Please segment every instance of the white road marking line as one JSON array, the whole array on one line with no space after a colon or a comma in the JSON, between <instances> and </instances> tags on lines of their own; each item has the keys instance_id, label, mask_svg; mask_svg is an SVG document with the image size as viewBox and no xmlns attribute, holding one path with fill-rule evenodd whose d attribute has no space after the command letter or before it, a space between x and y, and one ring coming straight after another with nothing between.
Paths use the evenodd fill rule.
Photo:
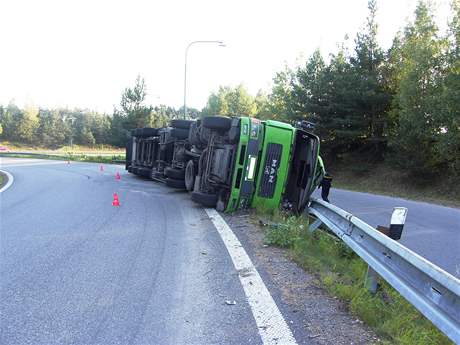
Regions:
<instances>
[{"instance_id":1,"label":"white road marking line","mask_svg":"<svg viewBox=\"0 0 460 345\"><path fill-rule=\"evenodd\" d=\"M0 170L0 172L4 173L8 178L8 182L1 188L0 189L0 193L4 192L5 191L11 186L14 180L13 175L12 176L9 172L2 170Z\"/></svg>"},{"instance_id":2,"label":"white road marking line","mask_svg":"<svg viewBox=\"0 0 460 345\"><path fill-rule=\"evenodd\" d=\"M245 250L229 226L216 210L207 208L205 211L213 223L221 237L229 253L235 267L239 274L239 278L247 298L257 325L261 339L264 345L273 345L277 344L290 345L298 345L289 327L268 290L259 274Z\"/></svg>"}]
</instances>

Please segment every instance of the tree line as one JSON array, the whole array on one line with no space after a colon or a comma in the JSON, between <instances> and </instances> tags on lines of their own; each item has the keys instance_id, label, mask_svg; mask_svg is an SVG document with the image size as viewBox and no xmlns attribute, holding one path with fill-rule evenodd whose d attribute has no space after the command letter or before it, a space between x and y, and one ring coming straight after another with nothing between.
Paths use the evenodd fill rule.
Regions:
<instances>
[{"instance_id":1,"label":"tree line","mask_svg":"<svg viewBox=\"0 0 460 345\"><path fill-rule=\"evenodd\" d=\"M147 93L144 79L139 76L136 80L135 85L127 88L123 91L119 108L114 109L113 114L98 113L87 109L69 109L65 108L49 109L36 107L29 105L21 109L12 102L5 106L0 105L0 138L14 143L31 145L50 148L57 148L68 145L74 144L90 146L105 144L121 147L125 145L131 129L141 127L159 127L166 126L171 119L181 117L184 110L162 105L154 107L145 103ZM200 113L191 107L188 111L189 116L197 117Z\"/></svg>"},{"instance_id":2,"label":"tree line","mask_svg":"<svg viewBox=\"0 0 460 345\"><path fill-rule=\"evenodd\" d=\"M419 1L412 20L396 35L390 48L386 52L377 44L378 26L376 21L377 5L375 0L369 0L368 5L368 16L363 27L356 35L352 50L346 40L341 44L337 52L330 54L326 60L319 50L315 51L302 66L291 68L286 67L274 76L272 90L266 95L261 92L252 98L242 86L234 88L222 87L210 96L203 113L237 114L248 113L261 118L270 118L293 122L306 119L316 123L316 130L321 139L322 153L330 163L342 160L344 156L355 157L349 161L357 165L384 161L408 171L415 177L423 179L441 173L459 176L460 170L460 0L452 1L447 33L441 33L435 22L432 4L427 1Z\"/></svg>"},{"instance_id":3,"label":"tree line","mask_svg":"<svg viewBox=\"0 0 460 345\"><path fill-rule=\"evenodd\" d=\"M260 91L253 97L242 84L235 87L222 86L210 95L206 105L201 111L189 108L188 115L194 118L211 114L255 116L264 119L275 119L292 123L304 119L314 122L321 141L322 155L331 163L343 161L346 156L357 166L384 161L406 170L416 177L430 177L439 173L458 176L460 172L460 0L452 0L447 32L441 32L435 23L433 5L427 0L419 0L412 20L396 34L391 47L386 51L378 45L377 0L369 0L368 15L352 44L346 37L335 52L324 58L323 53L318 49L300 66L293 68L286 67L273 76L273 86L268 92ZM74 143L83 145L104 144L124 146L129 129L146 126L159 127L166 125L170 119L180 117L184 110L165 106L154 107L145 103L146 87L144 80L139 76L134 86L123 91L120 104L110 115L84 110L19 108L12 104L0 107L0 136L7 140L51 147L66 145L73 139Z\"/></svg>"}]
</instances>

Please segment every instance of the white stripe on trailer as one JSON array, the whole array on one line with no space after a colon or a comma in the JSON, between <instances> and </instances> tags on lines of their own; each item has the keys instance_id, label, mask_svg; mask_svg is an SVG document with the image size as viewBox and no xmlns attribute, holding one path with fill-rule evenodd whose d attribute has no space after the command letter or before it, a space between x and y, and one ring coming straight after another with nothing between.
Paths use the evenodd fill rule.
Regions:
<instances>
[{"instance_id":1,"label":"white stripe on trailer","mask_svg":"<svg viewBox=\"0 0 460 345\"><path fill-rule=\"evenodd\" d=\"M235 269L238 271L240 280L258 328L259 334L264 345L298 345L289 327L280 311L251 260L240 242L225 221L215 209L206 208L205 211L213 223L221 237L233 262Z\"/></svg>"}]
</instances>

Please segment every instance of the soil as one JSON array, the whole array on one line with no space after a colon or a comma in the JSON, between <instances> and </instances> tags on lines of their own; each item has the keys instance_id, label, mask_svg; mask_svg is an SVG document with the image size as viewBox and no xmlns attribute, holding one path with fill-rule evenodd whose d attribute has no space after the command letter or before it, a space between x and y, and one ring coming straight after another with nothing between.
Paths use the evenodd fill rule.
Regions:
<instances>
[{"instance_id":1,"label":"soil","mask_svg":"<svg viewBox=\"0 0 460 345\"><path fill-rule=\"evenodd\" d=\"M289 258L289 250L265 245L263 241L264 235L264 229L258 225L258 217L251 210L232 214L221 214L225 219L245 248L259 272L284 316L299 344L316 344L320 345L339 344L376 344L381 342L378 336L359 319L348 311L347 306L336 297L332 296L322 287L320 282L315 275L306 272Z\"/></svg>"}]
</instances>

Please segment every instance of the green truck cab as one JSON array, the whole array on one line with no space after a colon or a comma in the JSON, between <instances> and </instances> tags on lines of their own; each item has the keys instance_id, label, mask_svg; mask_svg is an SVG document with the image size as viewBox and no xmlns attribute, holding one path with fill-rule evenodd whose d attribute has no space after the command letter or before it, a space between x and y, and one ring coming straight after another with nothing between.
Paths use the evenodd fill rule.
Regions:
<instances>
[{"instance_id":1,"label":"green truck cab","mask_svg":"<svg viewBox=\"0 0 460 345\"><path fill-rule=\"evenodd\" d=\"M263 121L248 117L229 118L214 116L203 119L204 129L208 131L209 142L200 162L192 199L206 206L215 206L219 209L229 212L248 207L257 207L269 210L282 206L296 213L302 212L308 203L311 194L319 184L324 173L324 168L319 157L319 138L310 132L304 122L295 126L272 120ZM216 176L220 177L217 184Z\"/></svg>"}]
</instances>

